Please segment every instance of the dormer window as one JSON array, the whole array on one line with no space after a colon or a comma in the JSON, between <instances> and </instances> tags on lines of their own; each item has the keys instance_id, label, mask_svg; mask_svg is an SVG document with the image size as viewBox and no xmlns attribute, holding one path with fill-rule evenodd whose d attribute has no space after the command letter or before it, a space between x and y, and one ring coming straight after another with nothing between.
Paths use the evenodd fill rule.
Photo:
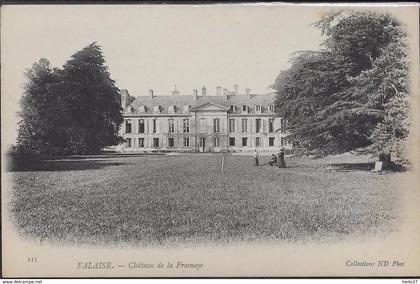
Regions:
<instances>
[{"instance_id":1,"label":"dormer window","mask_svg":"<svg viewBox=\"0 0 420 284\"><path fill-rule=\"evenodd\" d=\"M235 110L235 106L234 105L230 105L230 112L234 112Z\"/></svg>"},{"instance_id":2,"label":"dormer window","mask_svg":"<svg viewBox=\"0 0 420 284\"><path fill-rule=\"evenodd\" d=\"M184 113L188 113L191 106L189 104L188 106L184 106L183 111Z\"/></svg>"},{"instance_id":3,"label":"dormer window","mask_svg":"<svg viewBox=\"0 0 420 284\"><path fill-rule=\"evenodd\" d=\"M255 107L256 113L261 113L262 107L261 109L261 105L256 105L256 109Z\"/></svg>"},{"instance_id":4,"label":"dormer window","mask_svg":"<svg viewBox=\"0 0 420 284\"><path fill-rule=\"evenodd\" d=\"M161 106L157 105L153 107L153 112L156 113L160 113L160 107Z\"/></svg>"},{"instance_id":5,"label":"dormer window","mask_svg":"<svg viewBox=\"0 0 420 284\"><path fill-rule=\"evenodd\" d=\"M142 113L146 113L146 107L143 105L142 104L139 108L139 112Z\"/></svg>"},{"instance_id":6,"label":"dormer window","mask_svg":"<svg viewBox=\"0 0 420 284\"><path fill-rule=\"evenodd\" d=\"M175 113L175 106L174 105L170 105L168 109L168 113Z\"/></svg>"},{"instance_id":7,"label":"dormer window","mask_svg":"<svg viewBox=\"0 0 420 284\"><path fill-rule=\"evenodd\" d=\"M274 104L270 104L269 106L269 110L270 112L274 112Z\"/></svg>"},{"instance_id":8,"label":"dormer window","mask_svg":"<svg viewBox=\"0 0 420 284\"><path fill-rule=\"evenodd\" d=\"M246 105L242 105L242 111L243 113L247 113L248 111L248 106Z\"/></svg>"}]
</instances>

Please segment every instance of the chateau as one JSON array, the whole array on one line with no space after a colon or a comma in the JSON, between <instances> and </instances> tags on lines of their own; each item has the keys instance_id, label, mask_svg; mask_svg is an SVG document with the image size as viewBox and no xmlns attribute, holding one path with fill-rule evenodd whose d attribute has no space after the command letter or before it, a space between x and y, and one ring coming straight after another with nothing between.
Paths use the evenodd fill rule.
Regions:
<instances>
[{"instance_id":1,"label":"chateau","mask_svg":"<svg viewBox=\"0 0 420 284\"><path fill-rule=\"evenodd\" d=\"M259 150L270 150L277 151L281 148L292 148L286 137L288 135L282 131L282 119L274 116L274 93L262 94L251 94L250 89L246 89L245 94L238 94L239 87L235 84L234 91L230 91L216 87L215 94L208 96L206 87L203 87L200 96L197 90L193 90L192 95L180 95L175 86L171 96L163 96L155 95L151 89L148 96L137 96L134 101L130 103L128 101L130 97L127 90L121 90L121 105L123 109L124 122L121 128L121 134L126 140L125 144L119 146L119 150L123 152L163 151L196 152L231 152Z\"/></svg>"}]
</instances>

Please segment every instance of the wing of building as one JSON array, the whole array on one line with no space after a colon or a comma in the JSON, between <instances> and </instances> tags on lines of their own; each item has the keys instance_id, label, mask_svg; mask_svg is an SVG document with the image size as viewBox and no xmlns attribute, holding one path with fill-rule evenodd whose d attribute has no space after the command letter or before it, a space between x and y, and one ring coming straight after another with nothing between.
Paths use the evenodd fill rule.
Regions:
<instances>
[{"instance_id":1,"label":"wing of building","mask_svg":"<svg viewBox=\"0 0 420 284\"><path fill-rule=\"evenodd\" d=\"M138 96L131 104L127 104L128 96L127 90L121 90L121 105L123 109L124 122L121 128L121 134L126 140L125 144L119 146L120 151L132 151L136 152L153 151L210 152L264 150L277 150L283 147L288 148L293 147L286 139L287 134L282 131L282 119L274 116L274 101L275 93L261 94L252 94L248 88L244 94L239 94L237 84L234 91L230 92L217 86L215 94L209 96L204 86L200 95L194 89L192 95L180 95L176 88L171 95L162 96L154 94L152 89L147 96Z\"/></svg>"}]
</instances>

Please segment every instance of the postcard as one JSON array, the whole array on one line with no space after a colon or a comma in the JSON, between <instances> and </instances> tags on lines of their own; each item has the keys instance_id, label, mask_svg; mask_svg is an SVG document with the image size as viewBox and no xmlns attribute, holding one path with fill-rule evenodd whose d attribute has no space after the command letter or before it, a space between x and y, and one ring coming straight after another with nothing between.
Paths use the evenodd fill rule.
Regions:
<instances>
[{"instance_id":1,"label":"postcard","mask_svg":"<svg viewBox=\"0 0 420 284\"><path fill-rule=\"evenodd\" d=\"M2 5L1 10L1 33L2 273L5 278L88 277L342 277L383 276L412 277L420 275L419 98L419 8L415 3L383 4L309 4L255 3L197 4L101 5Z\"/></svg>"}]
</instances>

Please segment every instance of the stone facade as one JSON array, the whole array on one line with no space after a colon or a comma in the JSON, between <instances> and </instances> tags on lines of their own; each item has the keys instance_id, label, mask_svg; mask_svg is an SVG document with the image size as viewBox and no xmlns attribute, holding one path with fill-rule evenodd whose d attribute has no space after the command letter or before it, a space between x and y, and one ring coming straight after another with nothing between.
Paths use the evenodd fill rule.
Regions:
<instances>
[{"instance_id":1,"label":"stone facade","mask_svg":"<svg viewBox=\"0 0 420 284\"><path fill-rule=\"evenodd\" d=\"M209 96L204 86L201 95L194 89L193 95L180 95L176 89L172 92L172 96L156 96L151 89L148 96L138 96L131 104L127 104L128 93L125 89L121 91L121 104L124 111L124 122L121 128L121 134L126 140L125 144L118 146L121 152L177 151L182 152L230 152L259 150L276 151L283 147L288 148L292 147L287 138L287 134L282 131L282 119L274 116L274 93L264 94L251 94L249 88L244 95L239 95L237 86L234 92L229 92L225 89L222 96L220 87L216 87L216 95Z\"/></svg>"}]
</instances>

